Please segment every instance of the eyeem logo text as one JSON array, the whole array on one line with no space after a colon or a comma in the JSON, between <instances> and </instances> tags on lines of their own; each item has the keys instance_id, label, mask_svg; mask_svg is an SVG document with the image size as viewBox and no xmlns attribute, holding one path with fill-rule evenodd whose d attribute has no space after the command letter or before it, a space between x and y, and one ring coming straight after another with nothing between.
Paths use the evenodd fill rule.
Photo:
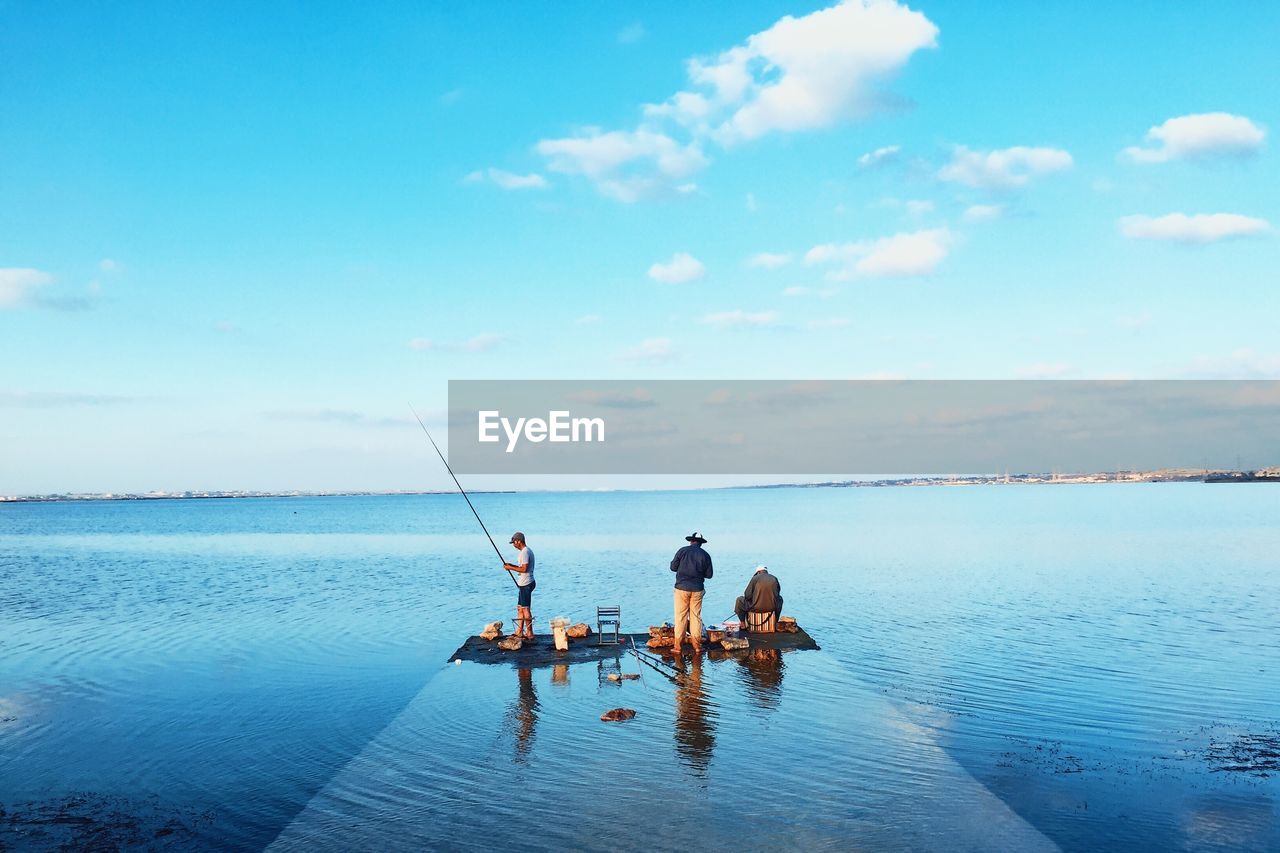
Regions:
<instances>
[{"instance_id":1,"label":"eyeem logo text","mask_svg":"<svg viewBox=\"0 0 1280 853\"><path fill-rule=\"evenodd\" d=\"M512 453L521 438L534 443L547 442L603 442L605 438L605 423L603 418L573 418L568 410L553 410L548 413L548 418L517 418L513 423L509 418L501 417L499 410L480 410L478 414L478 441L482 443L498 443L501 439L500 431L505 434L507 442L505 452Z\"/></svg>"}]
</instances>

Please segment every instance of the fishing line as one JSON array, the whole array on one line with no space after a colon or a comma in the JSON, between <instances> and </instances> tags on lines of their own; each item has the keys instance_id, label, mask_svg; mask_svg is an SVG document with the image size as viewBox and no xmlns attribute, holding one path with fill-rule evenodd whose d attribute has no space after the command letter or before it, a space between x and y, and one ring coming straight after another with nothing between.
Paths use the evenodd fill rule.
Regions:
<instances>
[{"instance_id":1,"label":"fishing line","mask_svg":"<svg viewBox=\"0 0 1280 853\"><path fill-rule=\"evenodd\" d=\"M640 653L635 649L633 640L633 653L639 661L647 665L674 683L679 684L678 675L684 675L672 666L670 668L676 671L677 675L673 675L652 659L648 653ZM663 666L669 666L663 661Z\"/></svg>"},{"instance_id":2,"label":"fishing line","mask_svg":"<svg viewBox=\"0 0 1280 853\"><path fill-rule=\"evenodd\" d=\"M631 650L639 663L639 655L635 643L634 638L630 638ZM643 672L643 667L639 667L638 671L642 685L647 693L647 684L644 679Z\"/></svg>"},{"instance_id":3,"label":"fishing line","mask_svg":"<svg viewBox=\"0 0 1280 853\"><path fill-rule=\"evenodd\" d=\"M505 568L507 563L480 516L443 455L431 436L424 423L410 404L410 408L423 431L448 471L458 489L484 532L500 561ZM510 569L505 569L513 581L519 588L519 583L514 574Z\"/></svg>"}]
</instances>

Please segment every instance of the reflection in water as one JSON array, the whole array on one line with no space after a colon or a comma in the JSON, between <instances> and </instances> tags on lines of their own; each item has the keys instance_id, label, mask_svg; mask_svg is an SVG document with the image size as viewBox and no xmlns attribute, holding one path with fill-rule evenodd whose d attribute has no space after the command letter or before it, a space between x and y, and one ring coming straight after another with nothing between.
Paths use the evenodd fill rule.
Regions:
<instances>
[{"instance_id":1,"label":"reflection in water","mask_svg":"<svg viewBox=\"0 0 1280 853\"><path fill-rule=\"evenodd\" d=\"M714 760L735 771L692 778L709 796L683 798L664 822L712 850L740 837L735 810L776 826L751 845L814 848L862 847L983 847L951 838L985 828L998 796L1066 849L1280 848L1280 774L1265 779L1222 770L1204 756L1220 735L1272 730L1280 691L1280 488L1168 483L1151 492L1120 484L1058 489L794 489L711 492L493 493L477 498L480 513L557 533L556 569L567 607L583 613L623 588L629 614L669 614L670 586L638 583L629 552L667 549L655 531L677 529L694 515L701 526L741 532L738 555L786 544L796 587L809 589L803 618L826 651L786 653L785 695L768 711L747 693L747 667L708 648L702 671L716 715ZM24 848L4 833L23 801L61 802L81 790L116 798L158 791L165 809L197 808L218 814L209 847L261 850L335 773L341 778L299 829L333 827L329 849L401 849L349 834L413 824L426 849L529 846L521 833L576 818L545 839L572 850L595 838L644 839L649 848L676 848L676 834L651 838L632 801L602 797L583 754L609 767L620 792L692 773L676 741L674 686L645 667L648 690L634 682L592 686L593 666L571 667L572 687L558 688L536 669L537 701L518 706L509 665L435 668L476 627L490 620L503 573L474 572L475 520L455 495L0 504L0 781L0 846ZM536 814L492 791L495 763L547 779L588 779ZM736 778L737 767L829 767L833 773L795 775L767 802ZM424 620L420 590L424 575L450 578ZM707 740L705 720L689 712L678 735L694 747ZM638 721L608 728L598 714L613 705L637 707ZM826 554L827 542L852 535L859 543L856 561ZM529 765L511 764L521 730ZM338 821L367 805L373 815Z\"/></svg>"},{"instance_id":2,"label":"reflection in water","mask_svg":"<svg viewBox=\"0 0 1280 853\"><path fill-rule=\"evenodd\" d=\"M533 744L539 708L539 704L530 668L518 669L519 693L516 701L509 710L508 715L514 725L515 741L515 751L514 762L518 764L527 764Z\"/></svg>"},{"instance_id":3,"label":"reflection in water","mask_svg":"<svg viewBox=\"0 0 1280 853\"><path fill-rule=\"evenodd\" d=\"M608 658L597 661L597 674L598 684L602 686L619 683L609 681L609 675L615 673L620 675L622 671L620 659L614 658Z\"/></svg>"},{"instance_id":4,"label":"reflection in water","mask_svg":"<svg viewBox=\"0 0 1280 853\"><path fill-rule=\"evenodd\" d=\"M716 714L703 689L701 656L695 654L676 688L676 715L674 732L676 749L682 761L699 775L704 775L710 763L715 742L714 726Z\"/></svg>"},{"instance_id":5,"label":"reflection in water","mask_svg":"<svg viewBox=\"0 0 1280 853\"><path fill-rule=\"evenodd\" d=\"M553 666L551 678L551 682L554 686L565 687L569 686L569 669L568 664L562 663L558 663Z\"/></svg>"},{"instance_id":6,"label":"reflection in water","mask_svg":"<svg viewBox=\"0 0 1280 853\"><path fill-rule=\"evenodd\" d=\"M781 650L775 649L756 648L749 651L748 655L736 657L740 667L740 673L748 696L761 707L767 710L776 710L781 697L780 690L785 668Z\"/></svg>"}]
</instances>

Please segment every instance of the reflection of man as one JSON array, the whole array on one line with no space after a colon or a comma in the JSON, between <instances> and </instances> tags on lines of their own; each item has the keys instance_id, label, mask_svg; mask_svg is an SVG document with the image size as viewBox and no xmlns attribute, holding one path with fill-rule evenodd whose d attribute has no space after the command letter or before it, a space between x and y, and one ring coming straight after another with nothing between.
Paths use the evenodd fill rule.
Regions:
<instances>
[{"instance_id":1,"label":"reflection of man","mask_svg":"<svg viewBox=\"0 0 1280 853\"><path fill-rule=\"evenodd\" d=\"M710 764L715 743L714 723L715 713L708 713L709 705L702 683L702 658L695 656L675 692L676 714L674 735L677 752L685 764L696 773L704 775Z\"/></svg>"},{"instance_id":2,"label":"reflection of man","mask_svg":"<svg viewBox=\"0 0 1280 853\"><path fill-rule=\"evenodd\" d=\"M747 624L747 613L773 613L775 625L781 614L783 600L780 591L780 584L776 577L769 573L766 566L760 565L748 583L742 596L737 598L734 608L739 621L745 631Z\"/></svg>"},{"instance_id":3,"label":"reflection of man","mask_svg":"<svg viewBox=\"0 0 1280 853\"><path fill-rule=\"evenodd\" d=\"M539 708L539 703L530 670L526 668L518 670L519 691L517 700L511 711L515 726L515 760L518 764L527 762L533 743Z\"/></svg>"},{"instance_id":4,"label":"reflection of man","mask_svg":"<svg viewBox=\"0 0 1280 853\"><path fill-rule=\"evenodd\" d=\"M690 630L690 638L695 654L700 654L702 633L701 609L704 592L704 581L714 576L711 557L701 546L707 542L697 531L685 538L689 544L679 549L670 564L670 570L676 573L674 597L674 635L673 652L677 655L681 654L681 647L687 624Z\"/></svg>"}]
</instances>

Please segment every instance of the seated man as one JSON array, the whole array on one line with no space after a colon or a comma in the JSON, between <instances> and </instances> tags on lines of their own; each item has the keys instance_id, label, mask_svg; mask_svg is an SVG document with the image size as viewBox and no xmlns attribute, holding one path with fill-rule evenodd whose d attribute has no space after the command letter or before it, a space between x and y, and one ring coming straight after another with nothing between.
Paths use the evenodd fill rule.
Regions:
<instances>
[{"instance_id":1,"label":"seated man","mask_svg":"<svg viewBox=\"0 0 1280 853\"><path fill-rule=\"evenodd\" d=\"M780 593L780 584L776 577L769 573L766 566L761 565L757 567L742 596L736 599L734 610L744 631L747 626L747 613L774 613L775 626L781 614L783 599Z\"/></svg>"}]
</instances>

